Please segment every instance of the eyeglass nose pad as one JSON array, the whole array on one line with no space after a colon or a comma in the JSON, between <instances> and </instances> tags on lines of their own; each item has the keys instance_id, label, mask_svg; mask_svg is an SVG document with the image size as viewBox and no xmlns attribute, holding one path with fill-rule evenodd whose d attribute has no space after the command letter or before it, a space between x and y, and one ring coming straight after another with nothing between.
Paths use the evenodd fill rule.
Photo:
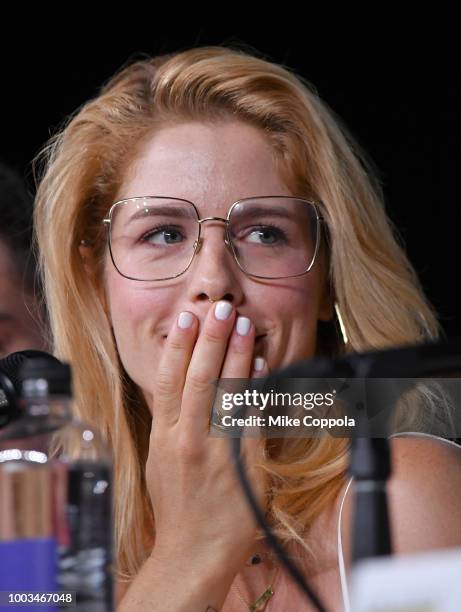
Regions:
<instances>
[{"instance_id":1,"label":"eyeglass nose pad","mask_svg":"<svg viewBox=\"0 0 461 612\"><path fill-rule=\"evenodd\" d=\"M197 254L200 250L202 246L203 242L203 238L199 238L193 243L194 254ZM223 239L226 246L232 254L232 247L227 237Z\"/></svg>"},{"instance_id":2,"label":"eyeglass nose pad","mask_svg":"<svg viewBox=\"0 0 461 612\"><path fill-rule=\"evenodd\" d=\"M226 227L224 235L224 242L228 250L232 255L234 257L235 257L234 250L233 246L231 242L229 228L227 224Z\"/></svg>"},{"instance_id":3,"label":"eyeglass nose pad","mask_svg":"<svg viewBox=\"0 0 461 612\"><path fill-rule=\"evenodd\" d=\"M202 238L200 238L196 240L193 245L194 250L194 254L196 254L200 251L202 244L203 243Z\"/></svg>"}]
</instances>

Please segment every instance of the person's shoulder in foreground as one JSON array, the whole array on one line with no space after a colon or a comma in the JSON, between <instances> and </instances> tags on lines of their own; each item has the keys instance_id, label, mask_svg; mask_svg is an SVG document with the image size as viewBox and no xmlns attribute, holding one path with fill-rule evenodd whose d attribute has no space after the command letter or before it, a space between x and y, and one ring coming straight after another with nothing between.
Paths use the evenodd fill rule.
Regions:
<instances>
[{"instance_id":1,"label":"person's shoulder in foreground","mask_svg":"<svg viewBox=\"0 0 461 612\"><path fill-rule=\"evenodd\" d=\"M461 546L461 448L437 438L426 436L398 436L390 439L390 444L392 463L392 474L388 483L389 509L394 553L414 553L457 546ZM352 491L350 487L344 502L341 529L344 556L347 566L350 561L350 527L353 508L353 498Z\"/></svg>"}]
</instances>

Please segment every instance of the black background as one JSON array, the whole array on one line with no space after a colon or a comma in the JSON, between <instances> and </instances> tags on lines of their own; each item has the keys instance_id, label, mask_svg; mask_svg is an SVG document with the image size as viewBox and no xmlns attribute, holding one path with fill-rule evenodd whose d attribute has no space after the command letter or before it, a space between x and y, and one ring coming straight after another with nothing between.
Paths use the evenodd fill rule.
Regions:
<instances>
[{"instance_id":1,"label":"black background","mask_svg":"<svg viewBox=\"0 0 461 612\"><path fill-rule=\"evenodd\" d=\"M64 118L96 93L100 85L131 57L138 53L158 54L209 44L232 44L255 49L268 59L289 66L313 84L326 103L341 117L360 144L369 154L377 167L383 185L388 213L404 239L408 254L419 275L424 289L439 313L441 322L448 336L461 336L461 303L459 281L458 228L460 147L459 113L461 108L458 37L434 21L422 32L414 21L397 33L394 25L379 24L376 19L353 30L346 28L339 36L330 29L328 20L313 27L305 17L301 25L294 16L289 23L248 25L227 30L222 27L171 25L154 19L145 24L147 16L140 14L136 27L79 29L70 34L63 28L36 36L17 38L14 45L1 44L2 68L2 140L0 158L18 169L31 183L30 161Z\"/></svg>"}]
</instances>

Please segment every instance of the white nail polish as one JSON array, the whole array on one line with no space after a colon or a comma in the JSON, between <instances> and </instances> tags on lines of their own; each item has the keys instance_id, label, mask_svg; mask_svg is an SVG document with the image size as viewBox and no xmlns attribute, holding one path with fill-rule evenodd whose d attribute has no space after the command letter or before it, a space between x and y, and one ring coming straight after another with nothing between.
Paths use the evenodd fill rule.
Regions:
<instances>
[{"instance_id":1,"label":"white nail polish","mask_svg":"<svg viewBox=\"0 0 461 612\"><path fill-rule=\"evenodd\" d=\"M232 306L229 302L225 301L220 301L216 304L215 309L215 317L219 320L224 320L228 319L232 311Z\"/></svg>"},{"instance_id":2,"label":"white nail polish","mask_svg":"<svg viewBox=\"0 0 461 612\"><path fill-rule=\"evenodd\" d=\"M248 334L249 331L251 327L251 323L250 319L246 317L240 316L237 320L236 329L238 334L243 336Z\"/></svg>"},{"instance_id":3,"label":"white nail polish","mask_svg":"<svg viewBox=\"0 0 461 612\"><path fill-rule=\"evenodd\" d=\"M193 317L191 313L184 311L185 312L181 312L178 318L178 324L179 328L183 329L187 329L191 326L193 321Z\"/></svg>"},{"instance_id":4,"label":"white nail polish","mask_svg":"<svg viewBox=\"0 0 461 612\"><path fill-rule=\"evenodd\" d=\"M263 370L265 365L265 361L264 358L260 357L256 357L254 361L254 370L259 372Z\"/></svg>"}]
</instances>

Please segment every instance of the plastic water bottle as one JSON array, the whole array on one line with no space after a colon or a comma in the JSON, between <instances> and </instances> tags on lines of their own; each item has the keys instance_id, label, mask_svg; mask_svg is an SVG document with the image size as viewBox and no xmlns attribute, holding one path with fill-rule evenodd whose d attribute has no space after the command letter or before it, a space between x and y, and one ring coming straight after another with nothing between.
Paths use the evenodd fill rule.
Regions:
<instances>
[{"instance_id":1,"label":"plastic water bottle","mask_svg":"<svg viewBox=\"0 0 461 612\"><path fill-rule=\"evenodd\" d=\"M46 606L29 604L28 608L39 612L68 608L70 597L62 592L73 593L75 609L79 612L113 612L112 577L111 460L109 451L97 432L72 416L71 372L69 365L34 359L21 366L23 416L0 431L0 590L4 599L7 593L16 593L4 609L10 611L24 609L13 604L23 602L17 594L34 593L55 594Z\"/></svg>"}]
</instances>

